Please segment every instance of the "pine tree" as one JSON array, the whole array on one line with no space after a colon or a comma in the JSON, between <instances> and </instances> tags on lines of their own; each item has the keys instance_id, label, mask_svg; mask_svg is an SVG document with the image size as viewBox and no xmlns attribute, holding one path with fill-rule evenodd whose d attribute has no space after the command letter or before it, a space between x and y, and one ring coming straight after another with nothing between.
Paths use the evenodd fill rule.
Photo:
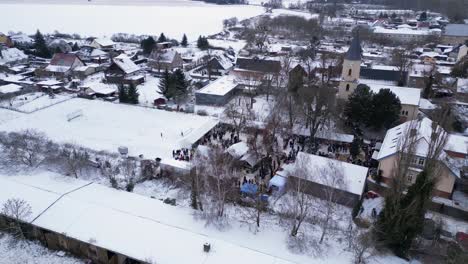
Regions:
<instances>
[{"instance_id":1,"label":"pine tree","mask_svg":"<svg viewBox=\"0 0 468 264\"><path fill-rule=\"evenodd\" d=\"M381 127L388 129L394 125L398 121L401 109L401 104L399 98L392 92L388 89L381 89L378 93L373 96L372 101L371 117L367 125L377 130L383 128Z\"/></svg>"},{"instance_id":2,"label":"pine tree","mask_svg":"<svg viewBox=\"0 0 468 264\"><path fill-rule=\"evenodd\" d=\"M350 154L354 159L359 155L360 151L360 143L358 138L356 137L355 137L352 142L350 148Z\"/></svg>"},{"instance_id":3,"label":"pine tree","mask_svg":"<svg viewBox=\"0 0 468 264\"><path fill-rule=\"evenodd\" d=\"M204 50L209 48L209 43L206 37L202 36L199 36L198 40L197 41L197 47L200 49Z\"/></svg>"},{"instance_id":4,"label":"pine tree","mask_svg":"<svg viewBox=\"0 0 468 264\"><path fill-rule=\"evenodd\" d=\"M158 93L159 93L163 95L168 99L171 99L174 95L174 82L172 76L168 71L167 69L166 69L163 75L163 78L160 80L159 85L159 89Z\"/></svg>"},{"instance_id":5,"label":"pine tree","mask_svg":"<svg viewBox=\"0 0 468 264\"><path fill-rule=\"evenodd\" d=\"M119 88L119 102L122 103L127 103L128 101L128 91L126 90L129 90L125 88L124 85L120 85Z\"/></svg>"},{"instance_id":6,"label":"pine tree","mask_svg":"<svg viewBox=\"0 0 468 264\"><path fill-rule=\"evenodd\" d=\"M146 54L150 54L152 52L156 45L156 42L153 37L149 36L151 37L145 38L147 39L142 40L141 45L142 50L143 48L143 53Z\"/></svg>"},{"instance_id":7,"label":"pine tree","mask_svg":"<svg viewBox=\"0 0 468 264\"><path fill-rule=\"evenodd\" d=\"M183 47L187 47L188 45L188 40L186 34L184 34L182 39L181 44Z\"/></svg>"},{"instance_id":8,"label":"pine tree","mask_svg":"<svg viewBox=\"0 0 468 264\"><path fill-rule=\"evenodd\" d=\"M165 37L164 33L160 33L162 34L160 35L157 42L159 43L164 42L168 41L167 40L166 35Z\"/></svg>"},{"instance_id":9,"label":"pine tree","mask_svg":"<svg viewBox=\"0 0 468 264\"><path fill-rule=\"evenodd\" d=\"M51 57L51 53L47 45L43 36L39 30L38 29L35 35L35 45L36 55L40 57L46 58L50 58Z\"/></svg>"},{"instance_id":10,"label":"pine tree","mask_svg":"<svg viewBox=\"0 0 468 264\"><path fill-rule=\"evenodd\" d=\"M348 102L347 102L344 110L344 114L348 121L357 124L368 124L369 122L371 112L373 93L367 85L358 85L354 92L350 96Z\"/></svg>"},{"instance_id":11,"label":"pine tree","mask_svg":"<svg viewBox=\"0 0 468 264\"><path fill-rule=\"evenodd\" d=\"M403 258L407 257L409 250L414 239L422 232L425 216L435 183L434 179L431 178L425 169L417 177L415 183L409 187L407 193L400 198L389 195L385 199L385 204L384 208L380 214L375 228L377 239L393 251L398 256Z\"/></svg>"},{"instance_id":12,"label":"pine tree","mask_svg":"<svg viewBox=\"0 0 468 264\"><path fill-rule=\"evenodd\" d=\"M174 83L175 87L177 90L177 94L186 94L188 86L187 79L186 81L185 75L181 69L177 69L173 74Z\"/></svg>"},{"instance_id":13,"label":"pine tree","mask_svg":"<svg viewBox=\"0 0 468 264\"><path fill-rule=\"evenodd\" d=\"M72 51L78 51L79 50L79 46L78 45L76 41L72 47Z\"/></svg>"},{"instance_id":14,"label":"pine tree","mask_svg":"<svg viewBox=\"0 0 468 264\"><path fill-rule=\"evenodd\" d=\"M135 85L131 85L128 90L128 95L127 93L128 99L128 103L133 104L138 104L139 100L139 95L137 87Z\"/></svg>"}]
</instances>

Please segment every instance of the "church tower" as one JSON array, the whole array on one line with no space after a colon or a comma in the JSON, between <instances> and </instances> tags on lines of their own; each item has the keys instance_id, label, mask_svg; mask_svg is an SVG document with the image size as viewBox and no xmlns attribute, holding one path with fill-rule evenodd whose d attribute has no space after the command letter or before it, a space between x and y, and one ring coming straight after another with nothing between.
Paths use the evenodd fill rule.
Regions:
<instances>
[{"instance_id":1,"label":"church tower","mask_svg":"<svg viewBox=\"0 0 468 264\"><path fill-rule=\"evenodd\" d=\"M360 43L359 34L353 38L350 47L345 57L343 64L341 81L340 82L338 94L338 98L342 99L347 100L350 94L355 90L359 83L362 49Z\"/></svg>"}]
</instances>

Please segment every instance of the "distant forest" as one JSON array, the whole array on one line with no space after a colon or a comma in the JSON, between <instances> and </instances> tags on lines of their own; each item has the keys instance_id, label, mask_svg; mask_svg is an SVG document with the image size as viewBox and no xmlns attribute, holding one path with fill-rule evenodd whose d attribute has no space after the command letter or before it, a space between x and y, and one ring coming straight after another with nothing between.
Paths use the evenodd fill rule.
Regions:
<instances>
[{"instance_id":1,"label":"distant forest","mask_svg":"<svg viewBox=\"0 0 468 264\"><path fill-rule=\"evenodd\" d=\"M196 1L201 1L209 3L220 4L245 4L249 1L243 0L193 0Z\"/></svg>"},{"instance_id":2,"label":"distant forest","mask_svg":"<svg viewBox=\"0 0 468 264\"><path fill-rule=\"evenodd\" d=\"M428 9L429 10L438 12L442 13L446 15L454 22L463 22L463 18L464 19L468 18L468 0L384 0L385 4L398 8L407 9L424 10Z\"/></svg>"}]
</instances>

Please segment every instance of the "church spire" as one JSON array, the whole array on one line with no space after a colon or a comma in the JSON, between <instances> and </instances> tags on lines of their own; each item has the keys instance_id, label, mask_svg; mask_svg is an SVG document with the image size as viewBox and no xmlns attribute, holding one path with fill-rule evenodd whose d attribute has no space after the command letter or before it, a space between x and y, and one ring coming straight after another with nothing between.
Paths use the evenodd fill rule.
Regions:
<instances>
[{"instance_id":1,"label":"church spire","mask_svg":"<svg viewBox=\"0 0 468 264\"><path fill-rule=\"evenodd\" d=\"M359 33L357 33L355 37L354 37L352 41L349 49L345 57L346 60L355 61L359 61L361 60L362 50L360 42Z\"/></svg>"}]
</instances>

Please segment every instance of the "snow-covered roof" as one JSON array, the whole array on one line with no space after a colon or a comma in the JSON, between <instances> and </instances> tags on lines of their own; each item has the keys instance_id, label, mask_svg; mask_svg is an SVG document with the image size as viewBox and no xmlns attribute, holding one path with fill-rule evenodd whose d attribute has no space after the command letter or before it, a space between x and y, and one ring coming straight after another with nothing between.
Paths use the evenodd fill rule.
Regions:
<instances>
[{"instance_id":1,"label":"snow-covered roof","mask_svg":"<svg viewBox=\"0 0 468 264\"><path fill-rule=\"evenodd\" d=\"M133 62L128 56L124 54L120 54L120 55L114 58L113 60L116 65L123 71L127 74L130 74L136 72L140 70L140 67Z\"/></svg>"},{"instance_id":2,"label":"snow-covered roof","mask_svg":"<svg viewBox=\"0 0 468 264\"><path fill-rule=\"evenodd\" d=\"M115 41L114 43L111 39L105 38L100 38L93 40L98 44L103 47L107 47L115 45Z\"/></svg>"},{"instance_id":3,"label":"snow-covered roof","mask_svg":"<svg viewBox=\"0 0 468 264\"><path fill-rule=\"evenodd\" d=\"M432 31L428 30L414 30L410 28L404 28L406 27L395 29L389 29L377 26L377 27L374 28L374 33L381 34L392 34L411 35L430 35Z\"/></svg>"},{"instance_id":4,"label":"snow-covered roof","mask_svg":"<svg viewBox=\"0 0 468 264\"><path fill-rule=\"evenodd\" d=\"M433 122L428 118L423 118L420 120L415 120L409 121L388 130L377 158L378 161L402 151L409 151L406 149L402 149L409 146L403 146L405 138L410 134L412 129L417 132L413 132L415 137L412 141L416 142L414 148L414 155L422 157L426 157L428 153L429 144L431 140L432 130L433 132L432 126ZM450 151L467 155L468 138L460 135L449 134L444 149L446 151ZM449 159L444 153L439 158L445 162ZM459 175L459 171L453 170L454 174ZM439 126L437 126L438 131L443 129Z\"/></svg>"},{"instance_id":5,"label":"snow-covered roof","mask_svg":"<svg viewBox=\"0 0 468 264\"><path fill-rule=\"evenodd\" d=\"M14 84L8 84L6 85L0 86L0 94L4 94L13 93L20 91L22 88L22 86Z\"/></svg>"},{"instance_id":6,"label":"snow-covered roof","mask_svg":"<svg viewBox=\"0 0 468 264\"><path fill-rule=\"evenodd\" d=\"M64 73L72 69L68 66L52 65L48 65L45 69L46 71L51 72L60 73Z\"/></svg>"},{"instance_id":7,"label":"snow-covered roof","mask_svg":"<svg viewBox=\"0 0 468 264\"><path fill-rule=\"evenodd\" d=\"M468 92L468 79L459 78L457 81L457 92L460 93L467 94Z\"/></svg>"},{"instance_id":8,"label":"snow-covered roof","mask_svg":"<svg viewBox=\"0 0 468 264\"><path fill-rule=\"evenodd\" d=\"M53 86L62 84L62 82L56 80L50 79L48 80L42 81L37 83L37 85L44 86Z\"/></svg>"},{"instance_id":9,"label":"snow-covered roof","mask_svg":"<svg viewBox=\"0 0 468 264\"><path fill-rule=\"evenodd\" d=\"M395 86L372 80L361 79L360 82L369 86L374 93L378 93L382 89L388 89L392 92L399 98L402 105L410 105L419 106L421 95L421 89L416 88L404 87Z\"/></svg>"},{"instance_id":10,"label":"snow-covered roof","mask_svg":"<svg viewBox=\"0 0 468 264\"><path fill-rule=\"evenodd\" d=\"M201 94L207 94L214 95L223 96L230 92L238 86L239 84L234 76L228 75L220 78L204 87L196 92L196 93Z\"/></svg>"},{"instance_id":11,"label":"snow-covered roof","mask_svg":"<svg viewBox=\"0 0 468 264\"><path fill-rule=\"evenodd\" d=\"M294 163L285 165L281 176L293 176L302 178L327 186L344 190L354 194L361 195L363 191L367 176L368 168L337 160L310 154L299 152ZM332 177L336 177L334 176L342 178L342 184L339 185L331 184L333 182ZM301 171L308 175L296 175L294 174Z\"/></svg>"},{"instance_id":12,"label":"snow-covered roof","mask_svg":"<svg viewBox=\"0 0 468 264\"><path fill-rule=\"evenodd\" d=\"M429 110L436 109L437 106L431 103L428 99L422 98L421 97L419 107L420 109L424 109Z\"/></svg>"},{"instance_id":13,"label":"snow-covered roof","mask_svg":"<svg viewBox=\"0 0 468 264\"><path fill-rule=\"evenodd\" d=\"M35 40L25 34L18 34L16 35L12 35L10 36L11 40L15 43L25 43L23 44L33 43L34 41Z\"/></svg>"},{"instance_id":14,"label":"snow-covered roof","mask_svg":"<svg viewBox=\"0 0 468 264\"><path fill-rule=\"evenodd\" d=\"M240 158L246 154L249 150L249 149L248 145L244 142L240 142L230 146L226 151L232 156L235 158Z\"/></svg>"},{"instance_id":15,"label":"snow-covered roof","mask_svg":"<svg viewBox=\"0 0 468 264\"><path fill-rule=\"evenodd\" d=\"M118 91L117 85L113 84L106 84L99 81L97 81L95 82L84 85L83 88L87 88L92 90L95 93L103 95L109 95Z\"/></svg>"},{"instance_id":16,"label":"snow-covered roof","mask_svg":"<svg viewBox=\"0 0 468 264\"><path fill-rule=\"evenodd\" d=\"M34 225L74 239L116 252L140 261L157 260L160 264L178 263L209 264L223 263L230 264L241 262L246 263L269 264L277 263L292 264L288 261L260 251L246 247L240 242L217 238L202 225L194 221L190 211L183 208L169 206L158 200L136 194L114 189L91 182L65 177L51 173L40 173L36 175L20 176L0 176L0 204L11 198L19 198L24 200L32 207L32 214L24 221L30 221ZM209 242L213 248L209 254L203 252L203 244ZM183 254L181 254L181 241L183 241Z\"/></svg>"},{"instance_id":17,"label":"snow-covered roof","mask_svg":"<svg viewBox=\"0 0 468 264\"><path fill-rule=\"evenodd\" d=\"M16 48L7 48L9 49L0 50L0 65L14 62L23 60L28 58L28 56L24 54L24 52Z\"/></svg>"}]
</instances>

